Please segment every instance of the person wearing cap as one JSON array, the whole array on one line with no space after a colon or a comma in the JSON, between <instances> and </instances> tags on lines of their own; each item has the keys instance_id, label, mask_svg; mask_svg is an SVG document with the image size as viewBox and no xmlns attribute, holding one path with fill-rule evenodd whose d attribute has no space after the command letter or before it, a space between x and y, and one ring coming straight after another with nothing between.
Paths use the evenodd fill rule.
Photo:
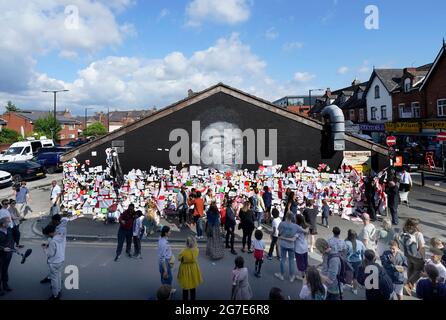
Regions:
<instances>
[{"instance_id":1,"label":"person wearing cap","mask_svg":"<svg viewBox=\"0 0 446 320\"><path fill-rule=\"evenodd\" d=\"M358 239L362 241L367 249L371 250L376 251L376 246L377 232L376 228L372 222L371 224L370 217L367 213L363 213L363 227L359 235Z\"/></svg>"}]
</instances>

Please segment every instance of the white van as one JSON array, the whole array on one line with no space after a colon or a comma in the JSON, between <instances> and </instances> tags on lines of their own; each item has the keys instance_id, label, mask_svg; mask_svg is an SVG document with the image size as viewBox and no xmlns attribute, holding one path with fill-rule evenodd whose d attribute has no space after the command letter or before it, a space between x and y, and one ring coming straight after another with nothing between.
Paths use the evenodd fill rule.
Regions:
<instances>
[{"instance_id":1,"label":"white van","mask_svg":"<svg viewBox=\"0 0 446 320\"><path fill-rule=\"evenodd\" d=\"M0 155L0 163L11 162L24 161L31 160L41 147L53 147L55 142L42 136L40 140L30 139L26 141L18 142L12 144L4 153Z\"/></svg>"}]
</instances>

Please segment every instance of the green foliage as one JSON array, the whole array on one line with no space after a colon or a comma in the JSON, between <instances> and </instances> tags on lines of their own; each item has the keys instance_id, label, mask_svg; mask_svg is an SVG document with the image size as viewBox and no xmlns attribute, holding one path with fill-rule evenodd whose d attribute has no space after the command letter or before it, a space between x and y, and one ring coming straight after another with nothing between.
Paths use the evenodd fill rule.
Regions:
<instances>
[{"instance_id":1,"label":"green foliage","mask_svg":"<svg viewBox=\"0 0 446 320\"><path fill-rule=\"evenodd\" d=\"M57 140L59 140L59 134L62 129L60 124L55 120L53 115L52 114L48 114L48 116L38 119L34 124L34 131L40 136L45 136L50 139Z\"/></svg>"},{"instance_id":2,"label":"green foliage","mask_svg":"<svg viewBox=\"0 0 446 320\"><path fill-rule=\"evenodd\" d=\"M104 125L100 122L96 122L92 124L85 129L82 134L84 137L93 136L102 136L106 134L107 134L107 130Z\"/></svg>"},{"instance_id":3,"label":"green foliage","mask_svg":"<svg viewBox=\"0 0 446 320\"><path fill-rule=\"evenodd\" d=\"M5 107L6 111L9 112L19 112L20 110L19 108L10 101L8 101L6 106Z\"/></svg>"},{"instance_id":4,"label":"green foliage","mask_svg":"<svg viewBox=\"0 0 446 320\"><path fill-rule=\"evenodd\" d=\"M3 128L1 132L0 133L0 143L13 143L19 141L20 136L19 133L13 130L7 128Z\"/></svg>"}]
</instances>

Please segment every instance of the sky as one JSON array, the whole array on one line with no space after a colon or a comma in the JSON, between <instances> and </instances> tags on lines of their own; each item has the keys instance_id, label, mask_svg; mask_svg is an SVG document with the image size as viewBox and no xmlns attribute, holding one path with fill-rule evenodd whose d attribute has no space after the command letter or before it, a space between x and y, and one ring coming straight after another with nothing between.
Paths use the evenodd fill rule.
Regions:
<instances>
[{"instance_id":1,"label":"sky","mask_svg":"<svg viewBox=\"0 0 446 320\"><path fill-rule=\"evenodd\" d=\"M93 108L88 112L112 110L126 110L164 107L187 96L188 89L199 91L221 82L271 101L287 95L308 94L309 89L329 88L333 90L348 86L355 78L366 82L374 68L404 68L433 62L446 36L446 1L436 0L413 1L401 0L224 0L0 0L0 104L2 112L8 100L22 109L51 110L53 97L40 91L66 89L71 91L58 95L58 109L69 109L75 114L83 114L85 107Z\"/></svg>"}]
</instances>

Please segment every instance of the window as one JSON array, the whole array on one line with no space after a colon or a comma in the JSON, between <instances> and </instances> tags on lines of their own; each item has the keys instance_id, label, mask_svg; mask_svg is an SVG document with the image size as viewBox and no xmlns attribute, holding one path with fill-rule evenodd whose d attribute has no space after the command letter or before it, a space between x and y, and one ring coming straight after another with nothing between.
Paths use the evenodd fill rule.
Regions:
<instances>
[{"instance_id":1,"label":"window","mask_svg":"<svg viewBox=\"0 0 446 320\"><path fill-rule=\"evenodd\" d=\"M75 137L75 135L74 134L70 134L69 137L70 139L74 139Z\"/></svg>"},{"instance_id":2,"label":"window","mask_svg":"<svg viewBox=\"0 0 446 320\"><path fill-rule=\"evenodd\" d=\"M412 112L413 118L421 118L421 111L419 102L412 102Z\"/></svg>"},{"instance_id":3,"label":"window","mask_svg":"<svg viewBox=\"0 0 446 320\"><path fill-rule=\"evenodd\" d=\"M65 139L65 135L61 134L60 137L60 139Z\"/></svg>"},{"instance_id":4,"label":"window","mask_svg":"<svg viewBox=\"0 0 446 320\"><path fill-rule=\"evenodd\" d=\"M75 125L73 124L71 125L69 125L69 130L75 130Z\"/></svg>"},{"instance_id":5,"label":"window","mask_svg":"<svg viewBox=\"0 0 446 320\"><path fill-rule=\"evenodd\" d=\"M28 145L24 150L23 155L26 155L30 153L31 151L31 149Z\"/></svg>"},{"instance_id":6,"label":"window","mask_svg":"<svg viewBox=\"0 0 446 320\"><path fill-rule=\"evenodd\" d=\"M437 101L437 113L438 117L446 117L446 99L441 99Z\"/></svg>"},{"instance_id":7,"label":"window","mask_svg":"<svg viewBox=\"0 0 446 320\"><path fill-rule=\"evenodd\" d=\"M371 110L371 120L376 120L377 107L376 109L376 107L372 107Z\"/></svg>"},{"instance_id":8,"label":"window","mask_svg":"<svg viewBox=\"0 0 446 320\"><path fill-rule=\"evenodd\" d=\"M387 107L385 106L381 106L381 119L383 120L387 120Z\"/></svg>"},{"instance_id":9,"label":"window","mask_svg":"<svg viewBox=\"0 0 446 320\"><path fill-rule=\"evenodd\" d=\"M351 121L355 121L356 120L355 117L355 110L353 109L351 110L349 110L349 118Z\"/></svg>"},{"instance_id":10,"label":"window","mask_svg":"<svg viewBox=\"0 0 446 320\"><path fill-rule=\"evenodd\" d=\"M406 93L410 91L411 89L411 80L412 79L409 78L405 79L404 84L404 92L406 92Z\"/></svg>"},{"instance_id":11,"label":"window","mask_svg":"<svg viewBox=\"0 0 446 320\"><path fill-rule=\"evenodd\" d=\"M379 99L380 97L380 89L379 85L376 85L375 88L375 99Z\"/></svg>"},{"instance_id":12,"label":"window","mask_svg":"<svg viewBox=\"0 0 446 320\"><path fill-rule=\"evenodd\" d=\"M364 122L365 118L364 109L359 109L359 122Z\"/></svg>"}]
</instances>

